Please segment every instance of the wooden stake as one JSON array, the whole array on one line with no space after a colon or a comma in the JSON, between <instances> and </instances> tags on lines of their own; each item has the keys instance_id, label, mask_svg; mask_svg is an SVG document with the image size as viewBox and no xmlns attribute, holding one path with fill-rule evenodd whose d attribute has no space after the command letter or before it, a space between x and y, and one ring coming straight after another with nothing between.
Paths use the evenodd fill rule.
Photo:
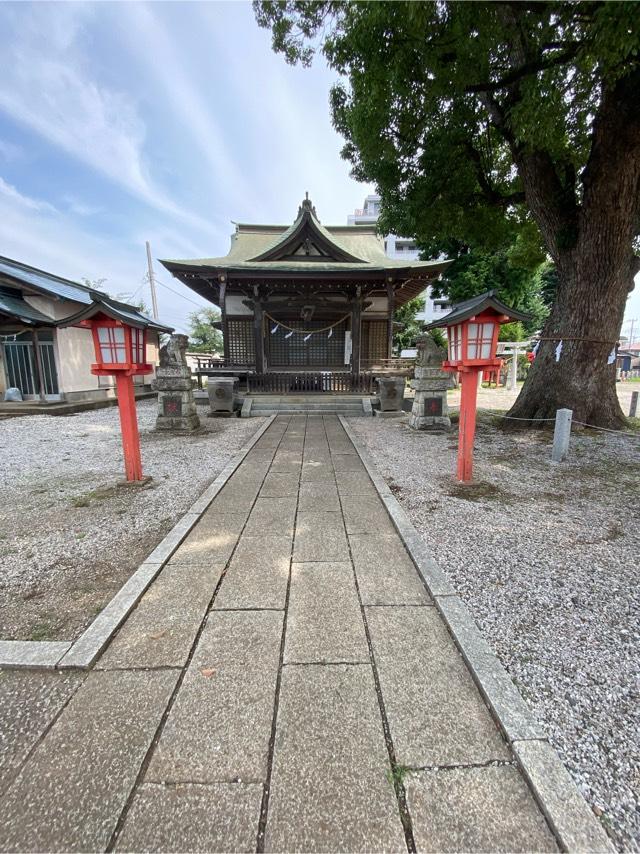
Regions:
<instances>
[{"instance_id":1,"label":"wooden stake","mask_svg":"<svg viewBox=\"0 0 640 854\"><path fill-rule=\"evenodd\" d=\"M116 382L125 467L126 481L139 481L143 479L136 408L133 378L119 373L116 376Z\"/></svg>"},{"instance_id":2,"label":"wooden stake","mask_svg":"<svg viewBox=\"0 0 640 854\"><path fill-rule=\"evenodd\" d=\"M459 423L459 437L457 471L457 477L459 481L467 482L472 479L473 463L473 450L476 422L476 406L478 383L478 376L482 371L482 367L478 370L467 370L462 373L461 382L461 401Z\"/></svg>"}]
</instances>

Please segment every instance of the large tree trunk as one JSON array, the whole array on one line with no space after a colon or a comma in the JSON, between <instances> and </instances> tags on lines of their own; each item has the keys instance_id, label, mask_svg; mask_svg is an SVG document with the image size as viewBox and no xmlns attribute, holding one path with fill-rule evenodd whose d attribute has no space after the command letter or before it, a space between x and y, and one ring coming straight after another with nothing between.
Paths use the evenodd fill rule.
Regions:
<instances>
[{"instance_id":1,"label":"large tree trunk","mask_svg":"<svg viewBox=\"0 0 640 854\"><path fill-rule=\"evenodd\" d=\"M607 264L607 254L595 258L600 250L594 246L594 252L581 257L572 271L559 271L559 287L553 309L543 329L539 349L521 393L508 415L520 419L554 418L557 408L573 409L573 418L584 423L616 429L624 426L625 420L617 398L615 361L608 365L608 359L617 342L628 292L629 275L619 275L606 285L601 272L603 264ZM545 426L545 422L529 423L507 421L506 426ZM562 345L558 361L555 354L561 341Z\"/></svg>"},{"instance_id":2,"label":"large tree trunk","mask_svg":"<svg viewBox=\"0 0 640 854\"><path fill-rule=\"evenodd\" d=\"M600 109L594 123L591 152L581 180L582 197L579 203L574 192L568 192L574 184L570 169L562 176L546 154L516 146L514 152L529 206L540 227L556 266L559 282L555 303L542 333L540 347L522 391L509 415L515 418L552 418L557 408L572 408L576 420L602 427L619 428L626 422L616 396L615 365L606 363L618 340L627 299L639 261L632 248L637 226L640 195L640 72L634 72L603 93ZM562 339L562 352L556 362L556 349Z\"/></svg>"}]
</instances>

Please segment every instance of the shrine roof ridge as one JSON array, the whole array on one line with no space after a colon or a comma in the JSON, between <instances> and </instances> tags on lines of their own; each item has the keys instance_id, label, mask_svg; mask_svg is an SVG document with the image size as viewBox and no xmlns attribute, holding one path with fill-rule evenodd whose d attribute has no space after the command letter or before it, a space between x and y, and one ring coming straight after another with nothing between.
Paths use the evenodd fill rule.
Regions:
<instances>
[{"instance_id":1,"label":"shrine roof ridge","mask_svg":"<svg viewBox=\"0 0 640 854\"><path fill-rule=\"evenodd\" d=\"M531 315L509 307L498 298L496 290L491 290L454 305L451 311L443 317L423 327L426 330L447 326L472 318L476 315L490 308L499 314L508 316L511 321L520 321L525 322L531 319Z\"/></svg>"}]
</instances>

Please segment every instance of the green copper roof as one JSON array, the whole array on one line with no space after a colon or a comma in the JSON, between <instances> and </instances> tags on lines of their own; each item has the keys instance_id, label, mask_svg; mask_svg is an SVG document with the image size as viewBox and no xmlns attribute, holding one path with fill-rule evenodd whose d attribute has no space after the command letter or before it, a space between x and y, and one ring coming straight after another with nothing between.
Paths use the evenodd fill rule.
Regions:
<instances>
[{"instance_id":1,"label":"green copper roof","mask_svg":"<svg viewBox=\"0 0 640 854\"><path fill-rule=\"evenodd\" d=\"M255 271L311 274L330 272L366 272L379 273L387 271L404 270L421 277L438 274L449 265L451 261L410 261L391 259L385 255L383 238L377 234L375 225L357 226L321 226L310 202L305 199L292 226L238 224L232 237L230 250L226 256L180 260L176 259L160 261L171 273L190 272ZM307 235L310 242L316 244L324 254L300 255L286 255L287 248L292 246L298 233L301 240ZM277 257L279 247L285 252L284 257Z\"/></svg>"}]
</instances>

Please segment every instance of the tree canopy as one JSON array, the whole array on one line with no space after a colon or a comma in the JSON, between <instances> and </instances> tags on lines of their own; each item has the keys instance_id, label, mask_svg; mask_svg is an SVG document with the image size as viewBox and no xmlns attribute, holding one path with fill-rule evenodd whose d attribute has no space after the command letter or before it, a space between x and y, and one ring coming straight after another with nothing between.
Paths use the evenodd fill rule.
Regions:
<instances>
[{"instance_id":1,"label":"tree canopy","mask_svg":"<svg viewBox=\"0 0 640 854\"><path fill-rule=\"evenodd\" d=\"M346 140L342 155L351 162L355 178L375 183L382 196L381 230L410 235L431 256L445 250L448 243L486 253L511 253L518 246L526 256L548 254L554 265L557 287L538 355L512 414L525 418L545 418L562 406L574 409L577 418L604 426L618 426L624 421L615 393L615 368L607 358L618 337L628 293L640 266L636 251L640 222L640 36L636 2L534 2L507 0L492 2L348 2L344 0L254 0L257 23L272 30L274 47L290 62L310 63L319 49L340 77L330 94L334 125ZM565 340L560 363L554 357L559 340Z\"/></svg>"},{"instance_id":2,"label":"tree canopy","mask_svg":"<svg viewBox=\"0 0 640 854\"><path fill-rule=\"evenodd\" d=\"M190 349L197 352L213 353L218 352L222 349L223 342L222 333L212 325L220 320L220 314L219 310L212 308L205 307L189 314L189 327Z\"/></svg>"}]
</instances>

